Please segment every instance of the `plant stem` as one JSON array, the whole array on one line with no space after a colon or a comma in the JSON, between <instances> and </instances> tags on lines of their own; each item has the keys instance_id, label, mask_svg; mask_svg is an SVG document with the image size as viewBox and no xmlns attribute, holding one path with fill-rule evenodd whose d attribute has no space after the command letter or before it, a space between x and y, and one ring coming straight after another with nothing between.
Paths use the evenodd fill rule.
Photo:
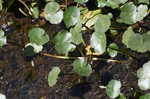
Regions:
<instances>
[{"instance_id":1,"label":"plant stem","mask_svg":"<svg viewBox=\"0 0 150 99\"><path fill-rule=\"evenodd\" d=\"M61 56L56 55L45 53L41 53L41 55L50 57L59 59L72 60L83 58L88 58L88 56L82 57L75 57ZM103 58L92 57L92 61L96 61L101 60L109 62L113 62L122 63L123 61L111 59L107 59Z\"/></svg>"}]
</instances>

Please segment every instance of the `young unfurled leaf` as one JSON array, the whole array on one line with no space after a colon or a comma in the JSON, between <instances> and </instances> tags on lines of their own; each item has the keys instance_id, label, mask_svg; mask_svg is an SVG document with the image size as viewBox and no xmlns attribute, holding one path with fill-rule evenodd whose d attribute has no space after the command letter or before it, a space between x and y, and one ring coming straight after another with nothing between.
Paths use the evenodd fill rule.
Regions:
<instances>
[{"instance_id":1,"label":"young unfurled leaf","mask_svg":"<svg viewBox=\"0 0 150 99\"><path fill-rule=\"evenodd\" d=\"M54 39L55 47L56 51L60 54L63 54L67 56L69 52L73 51L76 47L76 46L72 44L73 40L73 38L72 33L71 33L67 31L62 31L60 32L56 35Z\"/></svg>"},{"instance_id":2,"label":"young unfurled leaf","mask_svg":"<svg viewBox=\"0 0 150 99\"><path fill-rule=\"evenodd\" d=\"M0 29L0 47L1 47L7 43L7 39L5 35L4 36L4 31Z\"/></svg>"},{"instance_id":3,"label":"young unfurled leaf","mask_svg":"<svg viewBox=\"0 0 150 99\"><path fill-rule=\"evenodd\" d=\"M139 99L150 99L150 93L148 93L142 96L141 95Z\"/></svg>"},{"instance_id":4,"label":"young unfurled leaf","mask_svg":"<svg viewBox=\"0 0 150 99\"><path fill-rule=\"evenodd\" d=\"M29 37L31 43L34 43L38 45L43 45L49 41L49 37L46 33L45 30L44 30L41 28L31 28L33 29L29 30L28 38Z\"/></svg>"},{"instance_id":5,"label":"young unfurled leaf","mask_svg":"<svg viewBox=\"0 0 150 99\"><path fill-rule=\"evenodd\" d=\"M116 80L111 80L108 84L106 89L106 93L110 98L114 98L118 97L120 93L121 83L120 81Z\"/></svg>"},{"instance_id":6,"label":"young unfurled leaf","mask_svg":"<svg viewBox=\"0 0 150 99\"><path fill-rule=\"evenodd\" d=\"M51 71L49 72L48 77L48 84L51 88L53 86L57 83L58 76L60 72L61 71L59 67L53 67Z\"/></svg>"},{"instance_id":7,"label":"young unfurled leaf","mask_svg":"<svg viewBox=\"0 0 150 99\"><path fill-rule=\"evenodd\" d=\"M85 59L83 58L82 58L75 60L73 63L73 70L81 76L88 76L92 73L92 69L90 64L86 63Z\"/></svg>"},{"instance_id":8,"label":"young unfurled leaf","mask_svg":"<svg viewBox=\"0 0 150 99\"><path fill-rule=\"evenodd\" d=\"M138 3L144 3L149 4L150 2L149 0L138 0Z\"/></svg>"},{"instance_id":9,"label":"young unfurled leaf","mask_svg":"<svg viewBox=\"0 0 150 99\"><path fill-rule=\"evenodd\" d=\"M68 7L64 13L64 21L67 28L69 28L71 26L75 25L78 21L80 17L80 9L76 7L72 6L70 7Z\"/></svg>"},{"instance_id":10,"label":"young unfurled leaf","mask_svg":"<svg viewBox=\"0 0 150 99\"><path fill-rule=\"evenodd\" d=\"M91 45L94 49L96 53L103 54L105 52L106 48L106 37L105 33L109 28L111 23L110 18L110 16L108 15L100 15L99 18L98 18L96 23L95 24L94 29L95 27L95 32L93 33L90 41L91 43Z\"/></svg>"},{"instance_id":11,"label":"young unfurled leaf","mask_svg":"<svg viewBox=\"0 0 150 99\"><path fill-rule=\"evenodd\" d=\"M132 3L134 2L128 2L130 3L126 3L121 9L120 19L116 20L119 22L129 24L133 24L137 22L137 21L141 21L148 13L148 7L149 6L145 5L142 4L137 7Z\"/></svg>"},{"instance_id":12,"label":"young unfurled leaf","mask_svg":"<svg viewBox=\"0 0 150 99\"><path fill-rule=\"evenodd\" d=\"M150 44L149 46L150 40L150 32L148 32L142 35L137 33L134 33L133 29L131 28L133 27L129 27L125 32L123 35L122 40L122 42L128 47L126 48L130 48L131 49L139 52L143 52L150 51Z\"/></svg>"},{"instance_id":13,"label":"young unfurled leaf","mask_svg":"<svg viewBox=\"0 0 150 99\"><path fill-rule=\"evenodd\" d=\"M115 50L113 50L113 48L116 49L118 49L118 47L115 43L111 43L107 49L108 54L112 57L118 56L117 55L118 52Z\"/></svg>"},{"instance_id":14,"label":"young unfurled leaf","mask_svg":"<svg viewBox=\"0 0 150 99\"><path fill-rule=\"evenodd\" d=\"M89 0L75 0L75 2L80 3L84 3L88 1Z\"/></svg>"},{"instance_id":15,"label":"young unfurled leaf","mask_svg":"<svg viewBox=\"0 0 150 99\"><path fill-rule=\"evenodd\" d=\"M61 23L61 22L63 18L63 12L60 8L59 4L56 2L49 2L51 3L47 3L44 9L45 17L46 21L47 20L52 24L57 24Z\"/></svg>"}]
</instances>

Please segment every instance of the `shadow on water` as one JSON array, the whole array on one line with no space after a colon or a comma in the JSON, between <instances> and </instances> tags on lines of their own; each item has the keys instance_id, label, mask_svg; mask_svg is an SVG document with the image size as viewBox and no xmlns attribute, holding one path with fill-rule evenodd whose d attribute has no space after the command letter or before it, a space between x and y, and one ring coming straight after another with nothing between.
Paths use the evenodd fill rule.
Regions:
<instances>
[{"instance_id":1,"label":"shadow on water","mask_svg":"<svg viewBox=\"0 0 150 99\"><path fill-rule=\"evenodd\" d=\"M71 87L70 91L71 89L70 94L70 95L76 97L80 97L81 99L85 99L84 96L84 94L90 91L91 91L92 88L91 87L89 83L85 82L77 84L72 87Z\"/></svg>"}]
</instances>

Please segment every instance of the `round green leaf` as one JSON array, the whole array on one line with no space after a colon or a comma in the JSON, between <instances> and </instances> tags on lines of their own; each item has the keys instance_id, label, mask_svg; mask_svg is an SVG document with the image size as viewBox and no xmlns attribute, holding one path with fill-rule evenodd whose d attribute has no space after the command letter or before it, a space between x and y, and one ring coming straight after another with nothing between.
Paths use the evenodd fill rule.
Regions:
<instances>
[{"instance_id":1,"label":"round green leaf","mask_svg":"<svg viewBox=\"0 0 150 99\"><path fill-rule=\"evenodd\" d=\"M91 65L86 63L84 58L80 58L80 59L74 61L73 64L73 70L81 76L89 76L92 72L92 70Z\"/></svg>"},{"instance_id":2,"label":"round green leaf","mask_svg":"<svg viewBox=\"0 0 150 99\"><path fill-rule=\"evenodd\" d=\"M78 22L80 15L80 9L76 7L72 6L70 7L68 7L64 13L64 21L66 25L67 28L69 28L69 27L74 25Z\"/></svg>"},{"instance_id":3,"label":"round green leaf","mask_svg":"<svg viewBox=\"0 0 150 99\"><path fill-rule=\"evenodd\" d=\"M59 4L56 2L51 2L47 4L46 5L44 9L45 17L46 21L47 20L52 24L57 24L61 23L61 22L63 18L63 12L60 8Z\"/></svg>"},{"instance_id":4,"label":"round green leaf","mask_svg":"<svg viewBox=\"0 0 150 99\"><path fill-rule=\"evenodd\" d=\"M99 32L99 34L95 32L92 34L92 36L90 42L93 49L94 47L94 51L100 54L103 54L105 52L106 48L106 38L105 33L103 33Z\"/></svg>"},{"instance_id":5,"label":"round green leaf","mask_svg":"<svg viewBox=\"0 0 150 99\"><path fill-rule=\"evenodd\" d=\"M60 72L61 71L59 67L53 67L51 71L49 72L48 77L48 84L51 88L53 86L57 83L58 76Z\"/></svg>"},{"instance_id":6,"label":"round green leaf","mask_svg":"<svg viewBox=\"0 0 150 99\"><path fill-rule=\"evenodd\" d=\"M33 28L29 30L28 38L29 37L31 43L34 43L38 45L43 45L49 41L49 36L44 32L46 31L41 28Z\"/></svg>"},{"instance_id":7,"label":"round green leaf","mask_svg":"<svg viewBox=\"0 0 150 99\"><path fill-rule=\"evenodd\" d=\"M122 41L127 47L128 48L129 48L136 51L141 52L143 52L150 51L150 44L149 46L150 40L150 32L148 32L142 35L138 33L134 33L133 29L131 28L133 27L129 27L124 33L123 36Z\"/></svg>"},{"instance_id":8,"label":"round green leaf","mask_svg":"<svg viewBox=\"0 0 150 99\"><path fill-rule=\"evenodd\" d=\"M76 26L70 29L70 33L72 34L72 38L73 40L72 41L73 43L78 45L79 44L82 42L83 42L82 34L81 31L82 27L82 23L81 22L83 21L80 21L75 25Z\"/></svg>"},{"instance_id":9,"label":"round green leaf","mask_svg":"<svg viewBox=\"0 0 150 99\"><path fill-rule=\"evenodd\" d=\"M141 21L148 13L148 6L146 5L142 5L142 4L137 7L132 3L134 2L130 2L128 3L127 3L121 8L120 19L116 20L119 22L129 24L133 24L137 22L137 21Z\"/></svg>"},{"instance_id":10,"label":"round green leaf","mask_svg":"<svg viewBox=\"0 0 150 99\"><path fill-rule=\"evenodd\" d=\"M118 97L120 93L121 83L120 81L116 80L111 80L108 84L106 89L106 93L110 98L114 98Z\"/></svg>"},{"instance_id":11,"label":"round green leaf","mask_svg":"<svg viewBox=\"0 0 150 99\"><path fill-rule=\"evenodd\" d=\"M55 47L56 51L60 54L63 54L67 56L69 52L73 51L76 47L76 46L72 44L73 40L72 34L70 32L66 31L62 31L60 32L56 35L54 39Z\"/></svg>"}]
</instances>

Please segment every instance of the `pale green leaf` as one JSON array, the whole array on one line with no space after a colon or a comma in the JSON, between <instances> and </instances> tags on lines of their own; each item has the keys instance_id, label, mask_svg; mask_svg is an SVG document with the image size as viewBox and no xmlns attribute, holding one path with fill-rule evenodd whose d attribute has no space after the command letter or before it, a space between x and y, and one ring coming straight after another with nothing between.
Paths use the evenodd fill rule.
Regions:
<instances>
[{"instance_id":1,"label":"pale green leaf","mask_svg":"<svg viewBox=\"0 0 150 99\"><path fill-rule=\"evenodd\" d=\"M31 11L34 18L39 18L39 11L38 7L34 7L30 9L32 10Z\"/></svg>"},{"instance_id":2,"label":"pale green leaf","mask_svg":"<svg viewBox=\"0 0 150 99\"><path fill-rule=\"evenodd\" d=\"M29 37L31 43L34 43L38 45L43 45L49 41L49 37L46 33L45 30L44 30L41 28L33 28L29 30L28 38Z\"/></svg>"},{"instance_id":3,"label":"pale green leaf","mask_svg":"<svg viewBox=\"0 0 150 99\"><path fill-rule=\"evenodd\" d=\"M138 3L144 3L149 4L150 2L149 0L138 0Z\"/></svg>"},{"instance_id":4,"label":"pale green leaf","mask_svg":"<svg viewBox=\"0 0 150 99\"><path fill-rule=\"evenodd\" d=\"M121 83L120 81L116 80L111 80L108 84L106 88L106 93L110 98L114 98L118 97L120 93Z\"/></svg>"},{"instance_id":5,"label":"pale green leaf","mask_svg":"<svg viewBox=\"0 0 150 99\"><path fill-rule=\"evenodd\" d=\"M70 7L68 7L64 13L64 21L67 28L69 28L71 26L75 25L78 21L80 17L80 9L76 7L72 6Z\"/></svg>"},{"instance_id":6,"label":"pale green leaf","mask_svg":"<svg viewBox=\"0 0 150 99\"><path fill-rule=\"evenodd\" d=\"M139 78L138 81L138 85L141 90L146 90L150 89L150 61L147 62L143 64L143 67L139 68L137 71L137 77Z\"/></svg>"},{"instance_id":7,"label":"pale green leaf","mask_svg":"<svg viewBox=\"0 0 150 99\"><path fill-rule=\"evenodd\" d=\"M4 36L4 31L2 30L0 30L0 47L1 47L7 43L7 39L5 35Z\"/></svg>"},{"instance_id":8,"label":"pale green leaf","mask_svg":"<svg viewBox=\"0 0 150 99\"><path fill-rule=\"evenodd\" d=\"M92 73L92 69L90 64L86 63L85 59L83 58L82 58L75 60L73 63L73 70L81 76L88 76Z\"/></svg>"},{"instance_id":9,"label":"pale green leaf","mask_svg":"<svg viewBox=\"0 0 150 99\"><path fill-rule=\"evenodd\" d=\"M118 53L116 50L113 49L118 49L118 46L114 43L112 43L108 46L107 51L109 55L109 56L114 57L116 57Z\"/></svg>"},{"instance_id":10,"label":"pale green leaf","mask_svg":"<svg viewBox=\"0 0 150 99\"><path fill-rule=\"evenodd\" d=\"M85 3L89 0L75 0L75 2L80 3Z\"/></svg>"},{"instance_id":11,"label":"pale green leaf","mask_svg":"<svg viewBox=\"0 0 150 99\"><path fill-rule=\"evenodd\" d=\"M72 44L73 40L73 38L72 33L71 33L67 31L62 31L60 32L56 35L54 39L55 47L56 51L60 54L63 54L67 56L69 52L73 51L76 47L76 46Z\"/></svg>"},{"instance_id":12,"label":"pale green leaf","mask_svg":"<svg viewBox=\"0 0 150 99\"><path fill-rule=\"evenodd\" d=\"M78 45L79 44L83 42L82 33L81 34L82 24L82 20L80 21L75 25L76 26L70 29L70 33L72 34L72 38L73 40L72 41L73 43Z\"/></svg>"},{"instance_id":13,"label":"pale green leaf","mask_svg":"<svg viewBox=\"0 0 150 99\"><path fill-rule=\"evenodd\" d=\"M96 22L94 26L95 30L94 34L93 32L90 42L93 49L94 47L95 52L101 54L103 54L105 52L106 48L106 37L105 33L109 28L111 24L110 17L109 15L100 15Z\"/></svg>"},{"instance_id":14,"label":"pale green leaf","mask_svg":"<svg viewBox=\"0 0 150 99\"><path fill-rule=\"evenodd\" d=\"M130 3L126 3L121 9L120 19L116 20L119 22L129 24L133 24L137 22L137 21L141 21L148 13L148 9L147 5L142 5L142 4L137 7L132 3L134 2L128 2Z\"/></svg>"},{"instance_id":15,"label":"pale green leaf","mask_svg":"<svg viewBox=\"0 0 150 99\"><path fill-rule=\"evenodd\" d=\"M103 33L99 32L99 34L95 32L92 34L92 36L90 42L93 49L94 47L94 51L100 54L103 54L105 52L106 48L106 38L105 33Z\"/></svg>"},{"instance_id":16,"label":"pale green leaf","mask_svg":"<svg viewBox=\"0 0 150 99\"><path fill-rule=\"evenodd\" d=\"M123 4L129 0L97 0L98 2L98 7L102 7L107 6L113 8L113 9L119 7L120 4Z\"/></svg>"},{"instance_id":17,"label":"pale green leaf","mask_svg":"<svg viewBox=\"0 0 150 99\"><path fill-rule=\"evenodd\" d=\"M60 72L61 71L59 67L53 67L51 71L49 72L48 77L48 84L51 88L53 86L57 83L58 76Z\"/></svg>"},{"instance_id":18,"label":"pale green leaf","mask_svg":"<svg viewBox=\"0 0 150 99\"><path fill-rule=\"evenodd\" d=\"M45 17L46 21L47 20L52 24L57 24L61 23L61 22L63 19L63 12L60 8L59 4L56 2L49 2L51 3L47 3L44 9Z\"/></svg>"},{"instance_id":19,"label":"pale green leaf","mask_svg":"<svg viewBox=\"0 0 150 99\"><path fill-rule=\"evenodd\" d=\"M99 33L99 32L104 33L108 30L111 24L111 19L110 15L101 15L103 14L99 15L99 16L94 26L96 32Z\"/></svg>"},{"instance_id":20,"label":"pale green leaf","mask_svg":"<svg viewBox=\"0 0 150 99\"><path fill-rule=\"evenodd\" d=\"M150 44L149 46L150 40L150 33L148 32L142 35L138 33L134 33L133 29L131 28L133 27L129 27L124 33L122 38L122 42L128 47L126 48L129 48L136 51L141 52L143 52L150 51Z\"/></svg>"},{"instance_id":21,"label":"pale green leaf","mask_svg":"<svg viewBox=\"0 0 150 99\"><path fill-rule=\"evenodd\" d=\"M139 99L150 99L150 93L148 93L142 96L141 95Z\"/></svg>"}]
</instances>

